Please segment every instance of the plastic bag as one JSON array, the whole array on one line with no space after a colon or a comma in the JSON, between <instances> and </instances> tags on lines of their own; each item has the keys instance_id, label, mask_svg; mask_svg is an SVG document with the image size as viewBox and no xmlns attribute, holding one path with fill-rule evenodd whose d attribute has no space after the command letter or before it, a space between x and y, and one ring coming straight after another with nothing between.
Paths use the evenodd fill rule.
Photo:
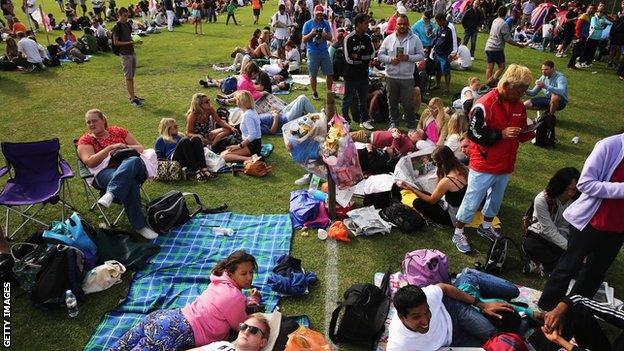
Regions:
<instances>
[{"instance_id":1,"label":"plastic bag","mask_svg":"<svg viewBox=\"0 0 624 351\"><path fill-rule=\"evenodd\" d=\"M302 165L307 164L309 160L315 160L319 158L319 146L325 139L327 132L327 127L326 116L322 113L312 113L298 118L283 125L282 128L282 133L286 147L289 151L294 161Z\"/></svg>"},{"instance_id":2,"label":"plastic bag","mask_svg":"<svg viewBox=\"0 0 624 351\"><path fill-rule=\"evenodd\" d=\"M210 172L216 172L223 168L226 164L225 160L219 155L214 152L208 148L204 147L204 152L206 165Z\"/></svg>"},{"instance_id":3,"label":"plastic bag","mask_svg":"<svg viewBox=\"0 0 624 351\"><path fill-rule=\"evenodd\" d=\"M319 332L305 327L305 326L301 326L292 333L288 335L288 341L286 345L285 351L328 351L332 350L331 346L327 342L324 336Z\"/></svg>"},{"instance_id":4,"label":"plastic bag","mask_svg":"<svg viewBox=\"0 0 624 351\"><path fill-rule=\"evenodd\" d=\"M358 183L363 179L363 175L359 160L358 153L354 143L349 133L349 125L341 116L335 115L330 122L330 128L328 131L327 136L321 147L323 160L329 169L330 173L336 184L337 188L343 190L352 186Z\"/></svg>"},{"instance_id":5,"label":"plastic bag","mask_svg":"<svg viewBox=\"0 0 624 351\"><path fill-rule=\"evenodd\" d=\"M87 294L102 291L107 289L114 285L122 282L121 276L126 270L125 266L117 261L114 260L104 261L104 264L96 267L89 271L83 281L82 286L83 291Z\"/></svg>"}]
</instances>

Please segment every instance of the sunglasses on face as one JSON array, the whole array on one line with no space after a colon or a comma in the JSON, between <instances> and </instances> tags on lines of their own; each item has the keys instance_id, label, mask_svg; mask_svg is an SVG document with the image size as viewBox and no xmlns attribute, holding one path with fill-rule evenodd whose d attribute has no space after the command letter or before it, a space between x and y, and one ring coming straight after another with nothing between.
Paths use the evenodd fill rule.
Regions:
<instances>
[{"instance_id":1,"label":"sunglasses on face","mask_svg":"<svg viewBox=\"0 0 624 351\"><path fill-rule=\"evenodd\" d=\"M264 332L259 328L254 326L249 325L245 323L240 323L239 326L239 331L244 332L242 331L248 330L248 331L251 335L255 335L259 332L263 335L261 336L265 336Z\"/></svg>"}]
</instances>

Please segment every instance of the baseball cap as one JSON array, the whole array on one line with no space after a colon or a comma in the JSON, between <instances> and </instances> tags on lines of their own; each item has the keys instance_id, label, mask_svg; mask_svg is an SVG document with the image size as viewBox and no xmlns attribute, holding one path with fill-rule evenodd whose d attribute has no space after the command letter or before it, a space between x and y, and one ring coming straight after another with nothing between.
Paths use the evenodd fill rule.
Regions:
<instances>
[{"instance_id":1,"label":"baseball cap","mask_svg":"<svg viewBox=\"0 0 624 351\"><path fill-rule=\"evenodd\" d=\"M399 6L397 9L397 12L400 14L405 14L407 13L407 9L403 6Z\"/></svg>"},{"instance_id":2,"label":"baseball cap","mask_svg":"<svg viewBox=\"0 0 624 351\"><path fill-rule=\"evenodd\" d=\"M314 9L314 14L320 13L324 13L324 9L322 5L317 5Z\"/></svg>"}]
</instances>

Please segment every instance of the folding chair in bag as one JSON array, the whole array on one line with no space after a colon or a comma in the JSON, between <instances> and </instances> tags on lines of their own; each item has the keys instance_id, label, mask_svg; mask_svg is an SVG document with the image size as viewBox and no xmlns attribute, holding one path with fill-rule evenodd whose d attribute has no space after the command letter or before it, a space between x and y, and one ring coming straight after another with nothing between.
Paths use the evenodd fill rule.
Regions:
<instances>
[{"instance_id":1,"label":"folding chair in bag","mask_svg":"<svg viewBox=\"0 0 624 351\"><path fill-rule=\"evenodd\" d=\"M5 233L9 238L31 221L46 227L50 227L50 223L46 223L36 217L47 204L61 204L61 220L65 221L65 207L74 208L65 201L65 195L67 191L65 181L75 175L66 161L62 159L60 152L60 143L58 137L50 140L20 143L4 142L0 144L6 163L4 167L0 168L0 177L9 174L9 178L0 193L0 205L6 208L5 226ZM9 228L9 219L12 212L22 217L23 221L12 233Z\"/></svg>"},{"instance_id":2,"label":"folding chair in bag","mask_svg":"<svg viewBox=\"0 0 624 351\"><path fill-rule=\"evenodd\" d=\"M93 212L97 209L107 227L116 227L124 213L123 206L121 210L115 215L114 220L110 220L114 217L107 215L107 210L96 201L104 194L106 189L99 188L94 180L94 176L87 167L81 160L77 153L77 167L79 176L82 180L86 198L88 203L91 203L89 211ZM141 185L142 202L147 203L150 201L149 196ZM74 144L77 148L77 140L74 140ZM114 203L118 203L115 199Z\"/></svg>"}]
</instances>

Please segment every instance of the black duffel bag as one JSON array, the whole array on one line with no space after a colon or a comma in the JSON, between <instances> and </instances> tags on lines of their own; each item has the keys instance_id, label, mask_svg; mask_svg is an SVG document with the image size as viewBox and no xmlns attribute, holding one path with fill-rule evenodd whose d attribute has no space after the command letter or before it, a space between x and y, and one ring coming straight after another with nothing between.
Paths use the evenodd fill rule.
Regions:
<instances>
[{"instance_id":1,"label":"black duffel bag","mask_svg":"<svg viewBox=\"0 0 624 351\"><path fill-rule=\"evenodd\" d=\"M192 217L198 213L213 213L224 212L227 208L227 204L224 204L219 207L212 209L204 209L204 208L197 194L191 193L183 193L176 190L172 190L148 203L146 207L147 217L147 221L150 227L155 231L161 234L165 234L172 228L184 224ZM184 197L191 194L195 199L196 205L192 212L190 212Z\"/></svg>"}]
</instances>

